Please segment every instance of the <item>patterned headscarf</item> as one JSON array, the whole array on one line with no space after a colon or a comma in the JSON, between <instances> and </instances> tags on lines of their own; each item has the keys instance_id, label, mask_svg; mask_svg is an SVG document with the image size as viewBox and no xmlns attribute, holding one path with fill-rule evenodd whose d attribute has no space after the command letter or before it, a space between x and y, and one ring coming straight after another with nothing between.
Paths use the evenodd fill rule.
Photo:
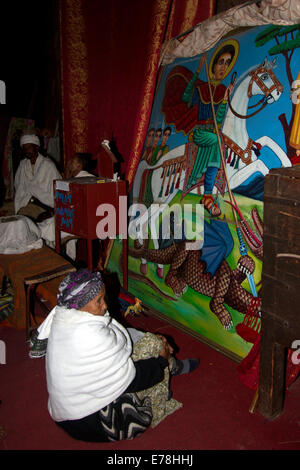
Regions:
<instances>
[{"instance_id":1,"label":"patterned headscarf","mask_svg":"<svg viewBox=\"0 0 300 470\"><path fill-rule=\"evenodd\" d=\"M79 310L97 296L104 285L100 272L92 272L87 269L81 269L67 275L63 281L60 283L57 305L65 307L79 309Z\"/></svg>"}]
</instances>

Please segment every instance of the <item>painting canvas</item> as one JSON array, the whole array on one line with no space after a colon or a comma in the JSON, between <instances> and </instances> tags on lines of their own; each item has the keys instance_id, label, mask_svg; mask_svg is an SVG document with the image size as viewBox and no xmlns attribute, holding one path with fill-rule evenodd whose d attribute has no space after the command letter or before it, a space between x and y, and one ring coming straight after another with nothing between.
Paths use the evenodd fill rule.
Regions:
<instances>
[{"instance_id":1,"label":"painting canvas","mask_svg":"<svg viewBox=\"0 0 300 470\"><path fill-rule=\"evenodd\" d=\"M252 28L226 37L219 41L214 48L198 56L176 60L163 68L159 77L145 144L132 187L129 226L128 290L149 307L226 354L240 359L247 355L260 330L260 296L263 253L263 200L264 178L272 168L287 167L300 163L299 118L298 89L300 85L300 25L282 26L269 25ZM116 239L107 269L118 272L122 282L120 259L122 244Z\"/></svg>"}]
</instances>

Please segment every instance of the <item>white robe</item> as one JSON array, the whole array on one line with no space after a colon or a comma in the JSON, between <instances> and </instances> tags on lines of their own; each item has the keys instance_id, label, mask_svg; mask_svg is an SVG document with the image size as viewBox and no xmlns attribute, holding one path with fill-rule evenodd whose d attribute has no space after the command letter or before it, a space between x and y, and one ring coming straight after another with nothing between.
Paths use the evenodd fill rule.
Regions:
<instances>
[{"instance_id":1,"label":"white robe","mask_svg":"<svg viewBox=\"0 0 300 470\"><path fill-rule=\"evenodd\" d=\"M122 394L135 377L135 367L131 358L132 348L131 340L127 330L107 313L103 316L98 316L79 310L56 306L38 329L40 340L48 338L46 358L46 370L47 386L49 395L48 408L51 417L56 421L80 419L103 408Z\"/></svg>"},{"instance_id":2,"label":"white robe","mask_svg":"<svg viewBox=\"0 0 300 470\"><path fill-rule=\"evenodd\" d=\"M0 254L22 254L31 250L40 248L43 246L43 242L40 231L36 224L28 217L20 215L15 215L17 216L5 217L0 218Z\"/></svg>"},{"instance_id":3,"label":"white robe","mask_svg":"<svg viewBox=\"0 0 300 470\"><path fill-rule=\"evenodd\" d=\"M15 199L14 197L15 213L17 214L20 208L25 207L33 196L43 203L53 208L54 207L53 184L53 180L58 179L62 179L54 163L48 158L38 154L38 156L33 169L30 160L26 158L21 160L15 176Z\"/></svg>"}]
</instances>

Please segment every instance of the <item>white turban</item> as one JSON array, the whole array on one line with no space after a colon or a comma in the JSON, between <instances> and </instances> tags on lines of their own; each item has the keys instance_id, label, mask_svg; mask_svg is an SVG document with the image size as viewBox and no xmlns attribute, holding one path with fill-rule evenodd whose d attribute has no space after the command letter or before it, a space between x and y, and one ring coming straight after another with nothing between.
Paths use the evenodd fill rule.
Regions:
<instances>
[{"instance_id":1,"label":"white turban","mask_svg":"<svg viewBox=\"0 0 300 470\"><path fill-rule=\"evenodd\" d=\"M22 146L25 144L32 144L36 145L40 147L40 142L38 136L37 136L33 134L29 134L21 136L20 141L20 146Z\"/></svg>"}]
</instances>

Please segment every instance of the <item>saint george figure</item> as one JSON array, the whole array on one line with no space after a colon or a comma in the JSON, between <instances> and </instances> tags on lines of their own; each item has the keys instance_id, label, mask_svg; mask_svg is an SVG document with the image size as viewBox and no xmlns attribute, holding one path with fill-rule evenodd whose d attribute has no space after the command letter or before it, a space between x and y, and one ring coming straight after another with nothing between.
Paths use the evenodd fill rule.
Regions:
<instances>
[{"instance_id":1,"label":"saint george figure","mask_svg":"<svg viewBox=\"0 0 300 470\"><path fill-rule=\"evenodd\" d=\"M221 158L213 116L212 103L214 108L218 130L224 121L227 104L227 100L233 89L233 85L229 84L227 88L221 82L229 73L235 64L238 53L238 43L233 40L228 40L219 46L212 57L209 66L209 76L211 84L212 102L208 83L197 78L202 67L204 57L202 57L196 72L192 75L191 71L179 65L173 69L166 81L166 89L162 109L165 115L166 122L173 123L177 131L183 130L189 136L189 140L196 144L198 149L193 168L187 182L186 189L191 189L198 184L203 174L205 174L204 183L204 194L201 201L212 216L219 216L221 212L216 201L212 195L216 177L221 164ZM181 103L177 101L180 93ZM184 88L182 83L187 83Z\"/></svg>"}]
</instances>

